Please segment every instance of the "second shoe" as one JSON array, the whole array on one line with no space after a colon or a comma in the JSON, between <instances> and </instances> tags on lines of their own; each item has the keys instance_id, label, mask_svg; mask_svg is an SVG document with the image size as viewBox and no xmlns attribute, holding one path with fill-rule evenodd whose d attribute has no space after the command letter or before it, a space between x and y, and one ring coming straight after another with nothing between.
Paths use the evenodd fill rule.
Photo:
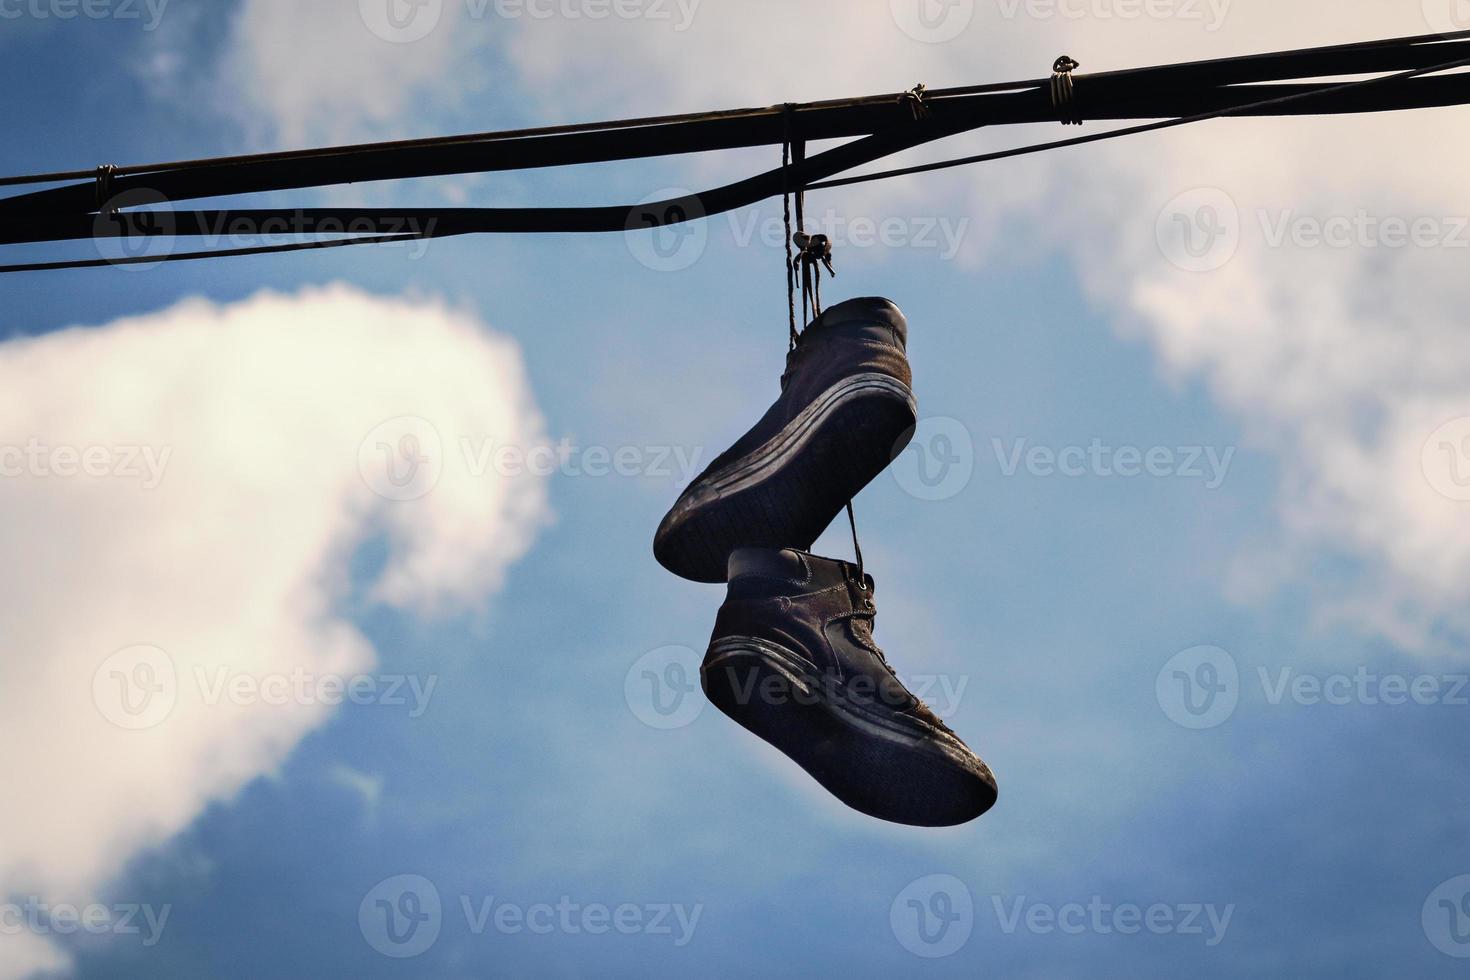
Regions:
<instances>
[{"instance_id":1,"label":"second shoe","mask_svg":"<svg viewBox=\"0 0 1470 980\"><path fill-rule=\"evenodd\" d=\"M857 810L885 820L919 826L952 826L972 820L987 812L997 799L996 781L986 764L931 710L903 684L874 640L873 579L851 564L794 550L740 549L730 559L728 598L721 609L700 675L704 692L723 713L791 758L837 798Z\"/></svg>"},{"instance_id":2,"label":"second shoe","mask_svg":"<svg viewBox=\"0 0 1470 980\"><path fill-rule=\"evenodd\" d=\"M809 548L842 509L903 450L912 437L917 415L907 354L907 322L897 307L885 298L853 299L828 309L806 329L790 355L779 398L760 421L691 483L661 524L654 539L655 556L664 567L682 577L701 582L725 582L730 553L740 547Z\"/></svg>"}]
</instances>

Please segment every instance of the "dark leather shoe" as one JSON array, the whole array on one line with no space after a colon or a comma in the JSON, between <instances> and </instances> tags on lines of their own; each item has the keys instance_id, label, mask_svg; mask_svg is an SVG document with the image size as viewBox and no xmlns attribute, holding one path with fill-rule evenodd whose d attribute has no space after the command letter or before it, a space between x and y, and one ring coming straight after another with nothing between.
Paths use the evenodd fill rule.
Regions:
<instances>
[{"instance_id":1,"label":"dark leather shoe","mask_svg":"<svg viewBox=\"0 0 1470 980\"><path fill-rule=\"evenodd\" d=\"M730 553L739 547L809 548L842 509L904 449L913 434L916 417L911 371L906 355L907 324L901 312L888 299L854 299L828 309L806 329L789 359L778 400L755 426L716 460L687 488L655 533L654 553L660 563L679 576L701 582L724 582Z\"/></svg>"},{"instance_id":2,"label":"dark leather shoe","mask_svg":"<svg viewBox=\"0 0 1470 980\"><path fill-rule=\"evenodd\" d=\"M980 817L995 803L998 789L990 769L926 705L907 690L873 640L873 581L849 564L793 550L740 549L731 556L729 587L700 676L705 693L722 712L790 757L840 800L859 811L897 823L922 826L953 826Z\"/></svg>"}]
</instances>

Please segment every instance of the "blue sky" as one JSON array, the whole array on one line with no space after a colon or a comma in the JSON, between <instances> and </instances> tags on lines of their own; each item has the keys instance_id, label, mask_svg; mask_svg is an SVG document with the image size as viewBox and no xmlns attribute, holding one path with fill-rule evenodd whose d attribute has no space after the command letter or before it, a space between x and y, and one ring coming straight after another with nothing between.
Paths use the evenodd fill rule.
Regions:
<instances>
[{"instance_id":1,"label":"blue sky","mask_svg":"<svg viewBox=\"0 0 1470 980\"><path fill-rule=\"evenodd\" d=\"M1340 468L1324 413L1392 413L1361 393L1373 378L1323 353L1355 343L1379 352L1395 396L1437 395L1436 419L1470 415L1470 391L1433 370L1466 354L1403 321L1444 316L1458 288L1439 259L1362 257L1376 290L1417 289L1390 313L1352 293L1341 311L1319 295L1360 268L1240 292L1258 257L1249 250L1222 272L1180 273L1164 250L1106 249L1105 226L1129 227L1153 244L1158 202L1190 189L1190 152L1150 136L1168 171L1152 176L1106 164L1119 196L1105 201L1031 163L950 178L943 203L910 186L814 195L810 207L901 219L905 243L840 249L828 298L884 294L906 310L924 431L964 435L972 474L929 501L887 473L856 502L869 568L878 580L878 638L901 673L960 692L938 708L998 773L1001 803L978 823L941 832L885 826L846 810L713 709L664 731L637 696L646 655L672 647L702 653L722 591L673 579L651 559L651 533L679 490L675 474L550 476L525 548L499 551L461 604L386 600L378 588L423 519L460 517L460 500L363 520L309 565L339 619L366 641L353 671L436 683L422 713L379 702L302 715L275 749L208 789L85 867L35 876L36 855L79 845L62 833L0 852L0 898L170 910L157 942L34 931L76 977L809 975L1027 976L1452 976L1463 970L1443 898L1458 902L1467 872L1463 623L1452 578L1470 503L1436 513L1428 531L1373 495L1426 475L1388 449ZM229 310L269 288L287 299L336 283L366 297L448 307L516 346L545 436L585 446L715 456L770 403L785 351L780 257L716 218L696 262L675 272L648 268L627 236L444 240L417 258L392 248L16 277L0 280L1 367L17 341L84 324L106 341L122 317L159 318L189 297ZM242 57L247 6L173 3L155 32L117 18L0 20L0 80L10 92L0 170L7 173L205 155L341 136L310 110L310 92L265 101L229 87ZM618 57L602 91L573 91L587 73L585 24L477 24L468 51L430 51L465 85L443 92L416 67L400 69L414 100L337 114L355 135L479 130L612 112L762 103L775 83L715 62L719 96L706 79L656 98L642 85L680 68L667 35ZM654 162L536 175L294 195L274 200L621 201L738 172L763 158ZM1280 45L1250 31L1269 5L1241 4L1225 36L1188 34L1163 58L1130 28L1140 62L1424 31L1418 14L1312 31L1310 11L1284 17ZM1129 478L1091 465L1075 477L1005 460L1018 446L1055 451L1091 445L1230 459L1217 487L1190 473ZM983 82L1026 60L977 25L956 41L865 67L864 91L907 88L918 65ZM1236 671L1228 717L1195 731L1172 691L1172 657L1198 647ZM410 959L371 924L374 895L402 910L402 875L421 904L437 894L436 940ZM73 586L22 523L57 519L30 489L11 487L15 560L62 596ZM1316 306L1333 325L1297 320L1308 372L1280 366L1298 355L1240 325L1245 358L1216 351L1223 323L1268 313L1266 328ZM11 744L45 743L27 791L63 786L85 744L16 726ZM1341 178L1334 203L1403 210L1419 206L1366 164ZM1249 184L1224 185L1243 207L1293 200L1301 176L1252 165ZM1014 23L1020 47L1089 39L1086 21ZM966 223L964 251L950 259L912 239L925 219ZM1229 151L1249 162L1274 155L1281 131L1241 122ZM191 368L142 362L131 367L177 407ZM0 647L14 699L51 651ZM494 920L502 904L510 918L561 902L577 909L542 934ZM1441 534L1447 562L1433 582L1406 571L1424 534ZM1383 704L1384 677L1433 679L1432 703ZM1315 698L1309 681L1362 673L1378 697ZM103 623L112 581L99 571L68 616ZM1049 213L1071 215L1078 247L1017 232ZM221 554L192 571L207 588L230 567L270 568L270 557ZM594 936L580 916L622 907L639 925ZM1381 140L1393 123L1336 120L1340 139ZM853 17L880 44L896 22L880 4ZM209 432L227 456L247 421L226 412ZM117 391L88 375L89 356L67 374L77 393ZM346 382L329 370L298 431ZM815 550L846 558L845 526L834 528ZM1261 259L1300 270L1327 258L1296 253ZM155 615L185 617L186 596L161 597ZM789 67L785 43L744 56ZM83 563L96 540L58 530ZM74 831L107 839L108 816L94 816ZM14 611L26 637L62 635ZM370 371L347 343L341 377ZM1180 313L1167 289L1181 289L1205 310ZM207 722L227 755L235 722ZM212 419L219 407L204 385L191 395ZM403 50L369 47L392 74ZM1373 596L1411 609L1387 623ZM909 453L895 467L911 487L918 461ZM1372 474L1371 487L1336 482L1342 472ZM966 42L992 53L958 68ZM1283 670L1309 684L1278 696ZM779 215L772 201L734 220ZM69 506L107 507L110 490ZM260 481L296 479L261 463ZM8 805L46 811L47 795Z\"/></svg>"}]
</instances>

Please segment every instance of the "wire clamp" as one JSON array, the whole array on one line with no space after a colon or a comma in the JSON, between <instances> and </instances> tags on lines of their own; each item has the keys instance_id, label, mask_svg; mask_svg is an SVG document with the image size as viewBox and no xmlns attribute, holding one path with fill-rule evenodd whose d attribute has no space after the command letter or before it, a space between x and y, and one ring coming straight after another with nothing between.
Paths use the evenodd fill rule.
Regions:
<instances>
[{"instance_id":1,"label":"wire clamp","mask_svg":"<svg viewBox=\"0 0 1470 980\"><path fill-rule=\"evenodd\" d=\"M1083 119L1077 107L1072 73L1081 66L1079 62L1067 55L1063 55L1054 62L1050 88L1051 104L1063 125L1083 125Z\"/></svg>"},{"instance_id":2,"label":"wire clamp","mask_svg":"<svg viewBox=\"0 0 1470 980\"><path fill-rule=\"evenodd\" d=\"M108 164L97 167L95 182L95 191L96 209L99 214L115 215L119 209L115 206L108 207L113 198L112 189L113 183L118 169L115 165Z\"/></svg>"},{"instance_id":3,"label":"wire clamp","mask_svg":"<svg viewBox=\"0 0 1470 980\"><path fill-rule=\"evenodd\" d=\"M929 104L925 102L925 96L927 92L926 84L920 83L913 88L899 95L898 100L899 104L907 108L916 122L928 118L931 113Z\"/></svg>"}]
</instances>

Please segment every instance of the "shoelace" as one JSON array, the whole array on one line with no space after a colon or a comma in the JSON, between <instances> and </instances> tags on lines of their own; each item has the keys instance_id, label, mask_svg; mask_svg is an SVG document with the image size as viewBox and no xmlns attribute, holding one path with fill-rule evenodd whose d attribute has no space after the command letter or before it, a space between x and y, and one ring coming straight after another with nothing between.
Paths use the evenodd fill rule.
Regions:
<instances>
[{"instance_id":1,"label":"shoelace","mask_svg":"<svg viewBox=\"0 0 1470 980\"><path fill-rule=\"evenodd\" d=\"M914 701L916 713L948 734L955 737L953 730L920 698L913 694L899 676L876 641L873 632L876 616L876 608L870 593L866 587L866 577L857 583L864 596L864 607L852 613L849 620L852 628L866 643L867 648L876 653L880 662L885 669L903 688Z\"/></svg>"}]
</instances>

